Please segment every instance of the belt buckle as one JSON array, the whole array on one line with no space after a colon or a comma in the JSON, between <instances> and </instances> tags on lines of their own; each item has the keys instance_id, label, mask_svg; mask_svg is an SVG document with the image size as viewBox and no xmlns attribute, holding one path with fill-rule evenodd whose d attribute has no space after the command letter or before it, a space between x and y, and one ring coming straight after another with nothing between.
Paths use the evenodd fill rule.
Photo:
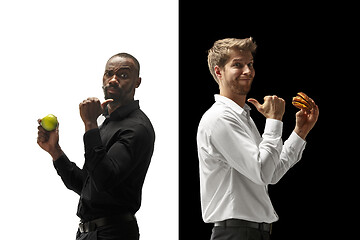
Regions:
<instances>
[{"instance_id":1,"label":"belt buckle","mask_svg":"<svg viewBox=\"0 0 360 240\"><path fill-rule=\"evenodd\" d=\"M80 234L81 233L85 232L84 231L84 223L80 222L79 225Z\"/></svg>"}]
</instances>

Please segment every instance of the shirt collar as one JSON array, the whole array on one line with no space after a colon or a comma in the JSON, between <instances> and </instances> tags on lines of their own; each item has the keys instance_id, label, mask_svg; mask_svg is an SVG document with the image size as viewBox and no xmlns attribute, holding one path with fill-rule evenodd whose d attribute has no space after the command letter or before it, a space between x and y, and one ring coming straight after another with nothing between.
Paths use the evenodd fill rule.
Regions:
<instances>
[{"instance_id":1,"label":"shirt collar","mask_svg":"<svg viewBox=\"0 0 360 240\"><path fill-rule=\"evenodd\" d=\"M243 108L236 103L232 100L224 96L217 94L215 94L214 97L216 102L220 102L231 108L234 111L239 113L240 114L250 115L250 113L251 107L249 106L245 103L244 108Z\"/></svg>"},{"instance_id":2,"label":"shirt collar","mask_svg":"<svg viewBox=\"0 0 360 240\"><path fill-rule=\"evenodd\" d=\"M126 105L119 107L113 112L109 115L107 106L104 114L103 114L107 120L108 119L112 121L115 120L120 120L124 118L129 115L129 114L135 110L140 108L139 105L139 100L136 100Z\"/></svg>"}]
</instances>

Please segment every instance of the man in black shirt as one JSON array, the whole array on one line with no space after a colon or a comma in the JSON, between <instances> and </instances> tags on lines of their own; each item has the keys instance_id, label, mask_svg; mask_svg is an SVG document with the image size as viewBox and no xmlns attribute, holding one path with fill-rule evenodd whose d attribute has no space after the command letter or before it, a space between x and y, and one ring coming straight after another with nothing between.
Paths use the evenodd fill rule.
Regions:
<instances>
[{"instance_id":1,"label":"man in black shirt","mask_svg":"<svg viewBox=\"0 0 360 240\"><path fill-rule=\"evenodd\" d=\"M77 214L81 220L76 239L139 239L139 231L135 216L141 204L141 192L143 184L150 162L154 147L155 135L151 122L139 107L139 102L134 100L135 89L140 86L141 80L139 74L140 66L136 58L126 53L120 53L110 58L107 63L103 80L103 88L106 100L101 104L97 98L88 98L79 104L80 114L85 126L84 142L85 150L85 162L82 169L76 166L76 164L70 161L60 147L58 129L48 132L39 125L38 130L38 145L52 156L54 166L67 188L80 195ZM101 126L97 126L97 119L103 113L106 119Z\"/></svg>"}]
</instances>

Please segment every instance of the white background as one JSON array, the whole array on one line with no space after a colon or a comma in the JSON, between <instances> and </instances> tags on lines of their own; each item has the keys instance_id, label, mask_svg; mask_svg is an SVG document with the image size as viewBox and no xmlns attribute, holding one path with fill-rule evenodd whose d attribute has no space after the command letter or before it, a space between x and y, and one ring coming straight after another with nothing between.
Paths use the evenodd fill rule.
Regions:
<instances>
[{"instance_id":1,"label":"white background","mask_svg":"<svg viewBox=\"0 0 360 240\"><path fill-rule=\"evenodd\" d=\"M50 239L57 240L74 239L79 219L76 215L79 196L65 187L52 165L51 157L36 145L37 129L37 119L51 113L57 116L60 124L60 145L71 160L81 167L84 161L82 140L84 129L78 110L78 104L85 98L94 96L103 101L102 80L105 64L109 57L120 52L127 52L135 56L140 62L142 83L136 92L135 99L139 99L141 107L151 120L156 132L156 141L155 150L144 186L142 206L137 214L142 240L170 240L178 238L178 2L167 0L118 1L66 0L57 1L41 0L13 0L0 2L0 77L1 83L0 96L1 108L0 213L1 239Z\"/></svg>"}]
</instances>

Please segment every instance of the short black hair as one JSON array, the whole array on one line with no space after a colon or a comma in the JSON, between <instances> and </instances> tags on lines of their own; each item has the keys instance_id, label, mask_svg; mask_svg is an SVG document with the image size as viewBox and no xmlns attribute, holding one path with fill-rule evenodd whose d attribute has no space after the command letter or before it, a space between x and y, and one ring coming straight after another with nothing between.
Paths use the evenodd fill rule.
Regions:
<instances>
[{"instance_id":1,"label":"short black hair","mask_svg":"<svg viewBox=\"0 0 360 240\"><path fill-rule=\"evenodd\" d=\"M140 65L138 61L135 57L130 54L123 52L121 53L119 53L112 56L108 61L113 58L116 57L131 58L135 63L136 69L137 67L137 73L139 77L140 69Z\"/></svg>"}]
</instances>

